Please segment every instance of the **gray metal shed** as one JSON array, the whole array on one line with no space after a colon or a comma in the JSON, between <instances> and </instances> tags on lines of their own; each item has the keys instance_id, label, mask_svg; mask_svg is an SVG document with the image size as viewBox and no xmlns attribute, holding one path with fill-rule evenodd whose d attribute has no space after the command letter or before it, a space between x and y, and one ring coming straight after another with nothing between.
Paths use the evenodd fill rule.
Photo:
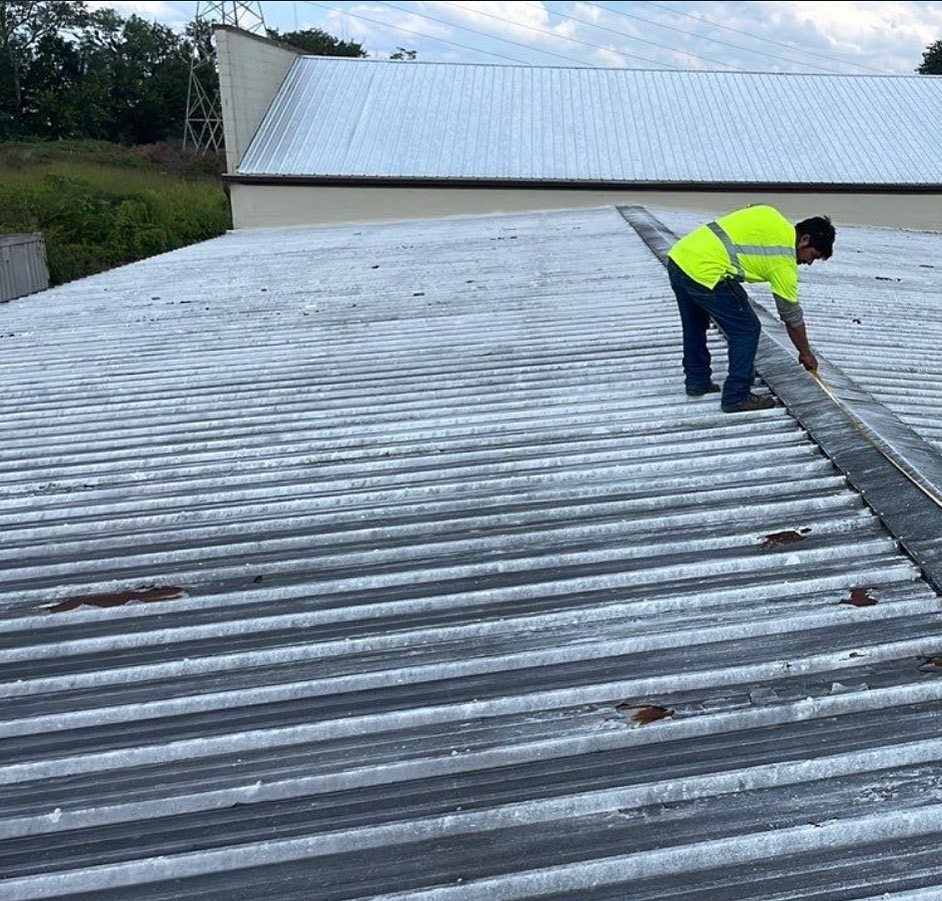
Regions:
<instances>
[{"instance_id":1,"label":"gray metal shed","mask_svg":"<svg viewBox=\"0 0 942 901\"><path fill-rule=\"evenodd\" d=\"M0 303L49 288L49 276L43 235L39 233L0 235Z\"/></svg>"}]
</instances>

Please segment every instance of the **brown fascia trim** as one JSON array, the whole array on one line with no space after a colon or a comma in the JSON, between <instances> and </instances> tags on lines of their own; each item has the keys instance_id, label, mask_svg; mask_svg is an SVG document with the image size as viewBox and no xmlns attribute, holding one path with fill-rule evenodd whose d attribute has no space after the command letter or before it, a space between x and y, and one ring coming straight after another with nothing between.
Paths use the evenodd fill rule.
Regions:
<instances>
[{"instance_id":1,"label":"brown fascia trim","mask_svg":"<svg viewBox=\"0 0 942 901\"><path fill-rule=\"evenodd\" d=\"M876 185L844 183L742 183L646 182L602 182L551 180L450 179L304 176L254 176L225 173L223 180L230 184L277 186L381 187L392 188L428 188L538 190L612 191L616 190L715 193L788 193L926 195L942 194L942 183L925 185L907 184Z\"/></svg>"}]
</instances>

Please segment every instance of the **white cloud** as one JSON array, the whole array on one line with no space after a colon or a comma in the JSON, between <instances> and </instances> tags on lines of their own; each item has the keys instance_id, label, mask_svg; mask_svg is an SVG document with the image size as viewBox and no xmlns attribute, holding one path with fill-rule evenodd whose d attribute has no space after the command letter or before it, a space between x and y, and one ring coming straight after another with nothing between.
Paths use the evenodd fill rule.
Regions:
<instances>
[{"instance_id":1,"label":"white cloud","mask_svg":"<svg viewBox=\"0 0 942 901\"><path fill-rule=\"evenodd\" d=\"M362 44L371 56L383 58L398 47L418 50L420 58L426 58L430 51L436 59L443 59L447 54L447 47L434 39L460 40L453 29L421 17L418 13L368 4L359 4L348 9L345 13L333 11L327 13L322 23L315 26L336 37ZM421 4L411 4L417 7Z\"/></svg>"},{"instance_id":2,"label":"white cloud","mask_svg":"<svg viewBox=\"0 0 942 901\"><path fill-rule=\"evenodd\" d=\"M433 10L436 17L445 16L481 35L490 35L496 38L566 56L588 59L591 49L565 39L586 40L578 35L578 27L565 18L552 24L549 12L543 3L529 2L430 2L417 4L431 14ZM516 52L511 44L504 43L504 52L512 53ZM464 32L466 38L475 36Z\"/></svg>"},{"instance_id":3,"label":"white cloud","mask_svg":"<svg viewBox=\"0 0 942 901\"><path fill-rule=\"evenodd\" d=\"M911 73L921 60L922 52L928 44L942 37L942 9L938 4L814 2L796 0L792 2L749 2L687 5L685 10L747 33L755 38L715 28L704 30L708 35L741 45L742 52L732 54L754 69L763 47L776 67L788 71L811 71L815 67L848 73L871 71L886 73ZM691 25L697 26L693 19L683 19Z\"/></svg>"},{"instance_id":4,"label":"white cloud","mask_svg":"<svg viewBox=\"0 0 942 901\"><path fill-rule=\"evenodd\" d=\"M427 2L418 5L449 14L466 24L471 24L482 29L486 26L488 30L497 31L508 29L532 34L530 27L548 29L549 14L543 3L517 2Z\"/></svg>"},{"instance_id":5,"label":"white cloud","mask_svg":"<svg viewBox=\"0 0 942 901\"><path fill-rule=\"evenodd\" d=\"M942 36L942 13L921 7L918 18L914 15L916 3L860 4L796 2L781 4L783 21L791 20L800 27L823 38L828 50L843 58L862 63L885 72L902 71L910 72L919 64L924 48Z\"/></svg>"},{"instance_id":6,"label":"white cloud","mask_svg":"<svg viewBox=\"0 0 942 901\"><path fill-rule=\"evenodd\" d=\"M150 21L157 21L169 25L189 21L195 16L195 3L184 4L165 2L147 2L143 0L111 0L111 2L98 2L94 0L87 5L91 10L106 8L114 9L120 16L127 17L135 15ZM188 11L183 7L187 6L193 7Z\"/></svg>"},{"instance_id":7,"label":"white cloud","mask_svg":"<svg viewBox=\"0 0 942 901\"><path fill-rule=\"evenodd\" d=\"M385 57L398 46L416 49L423 60L512 61L554 65L567 63L588 65L738 69L757 71L816 71L913 73L928 45L942 38L942 2L821 2L814 0L751 2L679 2L675 0L597 4L575 0L550 4L528 0L461 0L453 3L442 0L392 0L392 7L369 0L348 4L332 0L345 11L325 11L305 3L262 3L268 23L284 31L308 27L320 28L341 39L358 41L374 56ZM134 14L176 26L193 18L196 2L142 2L138 0L107 0L89 5L114 8L122 15Z\"/></svg>"}]
</instances>

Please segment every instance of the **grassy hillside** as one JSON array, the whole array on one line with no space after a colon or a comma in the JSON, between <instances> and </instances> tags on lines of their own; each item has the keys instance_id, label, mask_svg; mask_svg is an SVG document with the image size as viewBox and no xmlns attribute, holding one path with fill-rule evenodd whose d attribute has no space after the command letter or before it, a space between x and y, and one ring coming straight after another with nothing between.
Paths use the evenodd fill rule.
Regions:
<instances>
[{"instance_id":1,"label":"grassy hillside","mask_svg":"<svg viewBox=\"0 0 942 901\"><path fill-rule=\"evenodd\" d=\"M0 232L42 232L45 237L52 284L58 284L222 234L231 224L229 205L218 172L218 160L184 153L164 145L130 148L99 142L68 142L0 144Z\"/></svg>"}]
</instances>

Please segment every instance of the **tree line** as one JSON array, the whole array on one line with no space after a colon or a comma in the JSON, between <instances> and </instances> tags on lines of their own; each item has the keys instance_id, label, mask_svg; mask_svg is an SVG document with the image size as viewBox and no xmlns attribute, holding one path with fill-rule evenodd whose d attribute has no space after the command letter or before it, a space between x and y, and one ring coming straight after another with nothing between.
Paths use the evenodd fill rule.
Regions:
<instances>
[{"instance_id":1,"label":"tree line","mask_svg":"<svg viewBox=\"0 0 942 901\"><path fill-rule=\"evenodd\" d=\"M87 3L57 0L0 0L0 140L86 138L130 145L177 141L182 137L186 111L190 61L212 38L211 27L204 23L191 22L183 33L135 15L123 17L112 9L89 9ZM316 28L282 34L268 28L269 36L314 54L364 57L368 55L359 43L340 40Z\"/></svg>"}]
</instances>

